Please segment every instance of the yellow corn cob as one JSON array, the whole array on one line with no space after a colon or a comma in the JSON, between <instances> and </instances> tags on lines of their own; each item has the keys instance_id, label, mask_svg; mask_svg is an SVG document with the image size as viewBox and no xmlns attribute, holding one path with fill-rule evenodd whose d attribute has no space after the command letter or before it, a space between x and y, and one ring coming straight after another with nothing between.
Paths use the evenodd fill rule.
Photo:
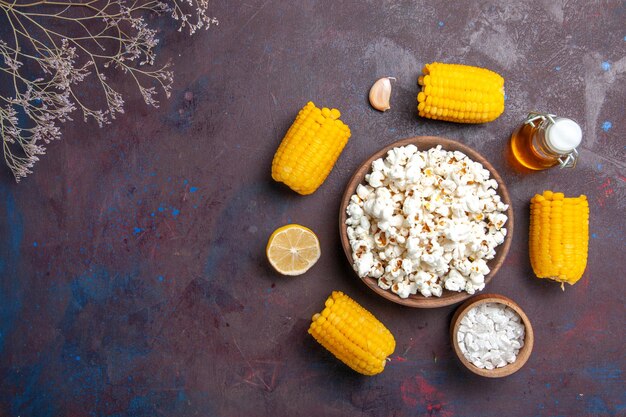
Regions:
<instances>
[{"instance_id":1,"label":"yellow corn cob","mask_svg":"<svg viewBox=\"0 0 626 417\"><path fill-rule=\"evenodd\" d=\"M586 196L582 195L576 198L564 198L564 193L554 193L550 191L544 191L543 195L535 195L531 200L530 232L529 247L531 265L537 277L550 279L561 282L566 282L571 285L575 283L582 277L587 263L589 210Z\"/></svg>"},{"instance_id":2,"label":"yellow corn cob","mask_svg":"<svg viewBox=\"0 0 626 417\"><path fill-rule=\"evenodd\" d=\"M349 297L341 292L335 290L326 301L324 310L320 313L314 315L308 332L323 346L344 363L354 370L365 375L374 375L383 371L385 366L387 357L392 354L395 349L395 339L388 329L370 313Z\"/></svg>"},{"instance_id":3,"label":"yellow corn cob","mask_svg":"<svg viewBox=\"0 0 626 417\"><path fill-rule=\"evenodd\" d=\"M493 121L504 112L504 79L498 74L490 70L478 67L456 64L448 64L435 62L424 66L423 75L419 77L418 82L423 88L417 97L419 115L428 118L463 123L481 123Z\"/></svg>"},{"instance_id":4,"label":"yellow corn cob","mask_svg":"<svg viewBox=\"0 0 626 417\"><path fill-rule=\"evenodd\" d=\"M317 108L313 102L308 102L300 111L277 150L272 163L272 177L275 181L282 182L298 193L304 195L313 193L324 181L330 172L346 144L351 133L349 127L340 120L340 113L337 109Z\"/></svg>"}]
</instances>

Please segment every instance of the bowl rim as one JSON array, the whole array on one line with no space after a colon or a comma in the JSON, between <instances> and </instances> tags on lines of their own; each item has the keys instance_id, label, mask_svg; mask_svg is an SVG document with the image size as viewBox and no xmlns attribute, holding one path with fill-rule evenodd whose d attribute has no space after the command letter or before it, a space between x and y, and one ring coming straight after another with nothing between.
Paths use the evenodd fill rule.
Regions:
<instances>
[{"instance_id":1,"label":"bowl rim","mask_svg":"<svg viewBox=\"0 0 626 417\"><path fill-rule=\"evenodd\" d=\"M390 150L397 147L413 144L417 146L419 151L424 151L439 145L445 150L460 151L474 161L481 163L485 169L489 170L491 177L498 182L498 193L504 203L509 205L506 214L508 218L506 225L507 234L503 243L496 248L496 257L488 262L491 271L485 276L485 286L489 283L499 270L507 255L511 245L514 229L514 217L511 200L505 183L497 171L484 156L467 145L447 138L436 136L415 136L399 140L383 147L360 164L348 182L341 200L339 218L339 228L341 241L344 252L352 268L353 262L351 249L347 235L347 227L344 223L347 219L346 209L351 197L355 193L357 185L364 182L365 175L370 171L372 162L376 159L383 156ZM417 308L437 308L456 304L469 298L473 295L466 292L452 292L444 289L443 297L425 297L420 294L411 295L407 298L402 298L390 291L379 287L376 279L369 277L360 278L370 289L386 299L402 305Z\"/></svg>"},{"instance_id":2,"label":"bowl rim","mask_svg":"<svg viewBox=\"0 0 626 417\"><path fill-rule=\"evenodd\" d=\"M470 371L477 375L490 378L497 378L509 376L521 369L528 360L532 352L534 344L534 332L530 321L527 315L519 305L511 299L503 295L492 293L478 295L469 299L457 309L451 321L450 328L450 337L454 352L461 363ZM525 328L524 345L519 351L515 362L508 364L503 367L490 370L477 367L468 360L460 349L458 342L458 330L462 319L470 309L486 303L497 303L505 305L514 310L521 318Z\"/></svg>"}]
</instances>

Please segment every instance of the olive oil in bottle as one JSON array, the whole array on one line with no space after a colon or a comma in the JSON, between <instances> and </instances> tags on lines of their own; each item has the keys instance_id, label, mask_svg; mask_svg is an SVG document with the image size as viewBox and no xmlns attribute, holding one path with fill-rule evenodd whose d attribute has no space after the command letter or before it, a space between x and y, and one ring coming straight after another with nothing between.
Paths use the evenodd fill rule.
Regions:
<instances>
[{"instance_id":1,"label":"olive oil in bottle","mask_svg":"<svg viewBox=\"0 0 626 417\"><path fill-rule=\"evenodd\" d=\"M575 121L550 114L531 112L523 124L513 132L510 143L512 152L516 160L525 167L532 170L543 170L558 165L562 168L575 166L578 158L578 153L576 149L582 139L582 132L580 127Z\"/></svg>"}]
</instances>

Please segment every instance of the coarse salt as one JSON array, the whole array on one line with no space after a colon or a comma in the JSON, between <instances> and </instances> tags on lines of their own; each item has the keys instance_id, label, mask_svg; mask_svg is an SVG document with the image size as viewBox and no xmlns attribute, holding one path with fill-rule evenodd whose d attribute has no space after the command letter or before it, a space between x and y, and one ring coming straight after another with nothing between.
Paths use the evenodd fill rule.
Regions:
<instances>
[{"instance_id":1,"label":"coarse salt","mask_svg":"<svg viewBox=\"0 0 626 417\"><path fill-rule=\"evenodd\" d=\"M524 346L525 327L518 313L504 304L496 303L485 303L468 310L461 320L457 335L458 345L465 358L477 367L490 370L503 367L516 361L520 349Z\"/></svg>"}]
</instances>

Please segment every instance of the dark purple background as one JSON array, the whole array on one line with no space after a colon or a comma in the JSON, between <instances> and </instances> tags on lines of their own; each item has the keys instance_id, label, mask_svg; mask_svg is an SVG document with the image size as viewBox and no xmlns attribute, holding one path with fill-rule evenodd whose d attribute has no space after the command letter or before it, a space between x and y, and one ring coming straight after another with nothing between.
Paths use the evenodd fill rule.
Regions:
<instances>
[{"instance_id":1,"label":"dark purple background","mask_svg":"<svg viewBox=\"0 0 626 417\"><path fill-rule=\"evenodd\" d=\"M65 127L63 141L52 144L33 174L17 186L6 171L0 179L0 416L430 416L626 416L624 381L624 148L626 9L622 1L453 2L395 1L231 1L211 1L211 13L219 18L220 25L189 39L164 23L159 60L172 59L177 77L172 98L156 110L145 107L128 82L117 80L127 94L126 114L105 130L78 121ZM340 196L350 176L362 160L387 143L413 135L438 135L462 141L484 154L499 171L509 187L516 215L514 242L505 264L486 290L510 296L524 308L535 328L535 351L522 371L506 379L488 380L470 374L455 360L447 332L454 307L428 310L407 309L379 298L356 279L340 248L337 221ZM528 200L544 188L588 196L591 210L589 263L583 280L562 292L557 284L533 278L527 253ZM301 197L270 180L271 157L299 108L308 101L339 108L354 134L326 183L313 196ZM423 64L436 60L486 66L506 78L506 111L497 121L477 127L430 121L416 117L417 76ZM382 320L397 338L397 349L383 374L372 378L355 374L318 346L306 332L311 315L320 310L329 292L343 289ZM506 160L508 136L531 108L578 119L584 131L580 165L573 170L517 173ZM286 279L269 270L263 249L272 230L290 221L310 226L321 239L323 254L318 264L304 276ZM396 76L391 111L381 115L367 104L368 88L379 76Z\"/></svg>"}]
</instances>

